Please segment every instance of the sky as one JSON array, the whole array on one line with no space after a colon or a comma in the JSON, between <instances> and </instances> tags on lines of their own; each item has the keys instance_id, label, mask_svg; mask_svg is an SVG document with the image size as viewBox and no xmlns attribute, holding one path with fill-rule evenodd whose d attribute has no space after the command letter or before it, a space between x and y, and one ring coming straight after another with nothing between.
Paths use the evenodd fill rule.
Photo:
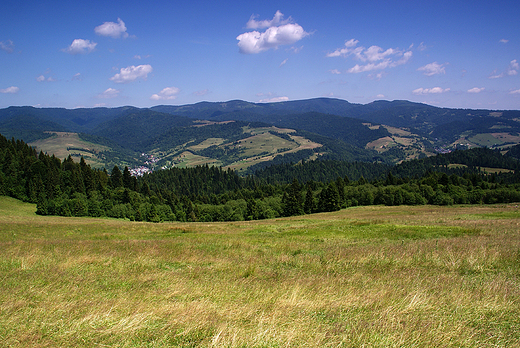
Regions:
<instances>
[{"instance_id":1,"label":"sky","mask_svg":"<svg viewBox=\"0 0 520 348\"><path fill-rule=\"evenodd\" d=\"M29 1L4 2L0 14L0 108L22 105L63 108L174 105L192 104L203 101L222 102L237 99L253 102L271 102L326 97L343 99L353 103L366 104L376 100L408 100L441 107L501 110L520 108L520 2L516 1L324 1L131 1Z\"/></svg>"}]
</instances>

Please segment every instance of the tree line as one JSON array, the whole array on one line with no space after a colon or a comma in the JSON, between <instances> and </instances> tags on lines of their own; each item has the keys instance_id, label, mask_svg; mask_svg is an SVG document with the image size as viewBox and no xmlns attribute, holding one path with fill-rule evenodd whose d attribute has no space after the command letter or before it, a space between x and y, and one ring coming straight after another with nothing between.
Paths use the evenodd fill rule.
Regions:
<instances>
[{"instance_id":1,"label":"tree line","mask_svg":"<svg viewBox=\"0 0 520 348\"><path fill-rule=\"evenodd\" d=\"M262 219L332 211L359 205L479 204L520 202L520 179L518 175L517 159L510 157L504 159L502 154L493 150L481 151L478 164L497 163L511 170L506 173L488 175L471 165L455 168L458 172L452 171L446 159L469 163L476 153L461 151L453 155L416 161L415 166L405 163L392 167L386 165L357 162L327 161L310 161L297 164L275 165L261 170L255 175L241 177L234 171L205 165L192 168L161 170L136 178L131 175L127 166L122 170L116 165L110 171L91 168L82 157L78 163L70 156L63 160L35 150L22 141L0 136L0 194L37 204L37 213L42 215L83 216L124 218L136 221L222 221ZM487 156L489 161L481 161Z\"/></svg>"}]
</instances>

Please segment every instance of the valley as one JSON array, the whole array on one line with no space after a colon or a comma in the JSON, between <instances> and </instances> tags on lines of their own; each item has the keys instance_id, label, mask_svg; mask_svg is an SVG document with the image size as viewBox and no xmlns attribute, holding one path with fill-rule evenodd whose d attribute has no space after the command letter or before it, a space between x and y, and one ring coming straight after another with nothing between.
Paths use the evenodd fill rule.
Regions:
<instances>
[{"instance_id":1,"label":"valley","mask_svg":"<svg viewBox=\"0 0 520 348\"><path fill-rule=\"evenodd\" d=\"M466 110L440 108L404 101L377 101L366 105L352 104L343 100L327 98L316 98L307 100L257 104L234 100L223 103L202 103L179 106L159 106L148 109L126 107L111 109L104 108L86 109L41 109L26 107L13 107L0 110L0 135L26 140L38 149L62 159L70 155L78 159L82 156L93 167L110 169L115 165L133 168L145 167L152 170L177 166L182 168L206 164L233 169L244 175L271 163L295 162L320 158L393 164L455 150L479 147L497 148L506 151L510 147L520 143L520 111ZM149 161L147 156L153 156L154 161Z\"/></svg>"}]
</instances>

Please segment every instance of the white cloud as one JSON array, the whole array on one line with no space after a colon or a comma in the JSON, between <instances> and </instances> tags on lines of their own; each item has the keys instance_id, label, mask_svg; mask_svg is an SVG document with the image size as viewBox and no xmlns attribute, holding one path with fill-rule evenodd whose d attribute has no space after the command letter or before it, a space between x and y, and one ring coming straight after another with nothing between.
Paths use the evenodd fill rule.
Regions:
<instances>
[{"instance_id":1,"label":"white cloud","mask_svg":"<svg viewBox=\"0 0 520 348\"><path fill-rule=\"evenodd\" d=\"M516 90L514 90L509 92L509 94L520 94L520 89Z\"/></svg>"},{"instance_id":2,"label":"white cloud","mask_svg":"<svg viewBox=\"0 0 520 348\"><path fill-rule=\"evenodd\" d=\"M272 20L270 20L256 21L255 18L259 16L257 15L252 15L246 25L246 28L251 29L261 29L276 26L284 25L291 22L293 18L289 17L289 18L285 20L283 19L284 15L279 11L277 11L274 16Z\"/></svg>"},{"instance_id":3,"label":"white cloud","mask_svg":"<svg viewBox=\"0 0 520 348\"><path fill-rule=\"evenodd\" d=\"M8 53L13 53L14 49L14 45L12 41L10 40L8 40L4 42L2 41L0 41L0 49L1 49Z\"/></svg>"},{"instance_id":4,"label":"white cloud","mask_svg":"<svg viewBox=\"0 0 520 348\"><path fill-rule=\"evenodd\" d=\"M152 72L153 68L149 65L141 65L137 66L130 66L126 68L121 68L120 73L116 74L109 79L117 83L128 83L133 81L139 78L146 80L148 74Z\"/></svg>"},{"instance_id":5,"label":"white cloud","mask_svg":"<svg viewBox=\"0 0 520 348\"><path fill-rule=\"evenodd\" d=\"M18 93L20 89L19 88L15 86L12 86L4 89L0 89L0 93L9 94L14 94Z\"/></svg>"},{"instance_id":6,"label":"white cloud","mask_svg":"<svg viewBox=\"0 0 520 348\"><path fill-rule=\"evenodd\" d=\"M326 55L328 57L346 56L350 54L352 52L351 47L355 47L359 41L354 39L348 40L350 41L345 42L345 48L335 50L335 51Z\"/></svg>"},{"instance_id":7,"label":"white cloud","mask_svg":"<svg viewBox=\"0 0 520 348\"><path fill-rule=\"evenodd\" d=\"M406 63L412 56L412 51L404 51L399 49L391 48L384 50L378 46L372 46L367 49L362 46L357 47L359 41L354 39L345 42L345 47L337 49L333 52L327 54L326 57L336 57L341 56L345 57L352 56L357 60L359 60L368 64L357 64L353 67L347 70L348 73L358 73L395 67ZM394 59L400 57L397 61Z\"/></svg>"},{"instance_id":8,"label":"white cloud","mask_svg":"<svg viewBox=\"0 0 520 348\"><path fill-rule=\"evenodd\" d=\"M89 53L94 50L97 44L98 43L92 42L90 42L90 40L79 39L75 39L69 47L65 49L63 49L63 51L74 55L79 54L84 54Z\"/></svg>"},{"instance_id":9,"label":"white cloud","mask_svg":"<svg viewBox=\"0 0 520 348\"><path fill-rule=\"evenodd\" d=\"M378 94L376 97L380 99L386 98L385 97L385 95L381 94Z\"/></svg>"},{"instance_id":10,"label":"white cloud","mask_svg":"<svg viewBox=\"0 0 520 348\"><path fill-rule=\"evenodd\" d=\"M507 74L511 76L516 75L517 75L518 71L520 67L518 62L516 60L512 60L514 61L511 61L507 71Z\"/></svg>"},{"instance_id":11,"label":"white cloud","mask_svg":"<svg viewBox=\"0 0 520 348\"><path fill-rule=\"evenodd\" d=\"M501 43L505 43L504 44L509 42L510 41L506 39L502 39L498 41Z\"/></svg>"},{"instance_id":12,"label":"white cloud","mask_svg":"<svg viewBox=\"0 0 520 348\"><path fill-rule=\"evenodd\" d=\"M280 67L281 67L287 63L288 59L287 57L285 60L281 62Z\"/></svg>"},{"instance_id":13,"label":"white cloud","mask_svg":"<svg viewBox=\"0 0 520 348\"><path fill-rule=\"evenodd\" d=\"M54 82L57 80L55 79L54 78L50 76L46 78L43 74L41 75L37 77L36 76L36 81L41 82L47 81L48 82Z\"/></svg>"},{"instance_id":14,"label":"white cloud","mask_svg":"<svg viewBox=\"0 0 520 348\"><path fill-rule=\"evenodd\" d=\"M438 64L437 62L433 62L417 69L419 71L423 71L423 74L427 76L432 76L438 74L445 74L445 69L444 64Z\"/></svg>"},{"instance_id":15,"label":"white cloud","mask_svg":"<svg viewBox=\"0 0 520 348\"><path fill-rule=\"evenodd\" d=\"M425 43L423 42L421 42L418 47L417 49L420 51L423 51L427 49L427 46L423 44Z\"/></svg>"},{"instance_id":16,"label":"white cloud","mask_svg":"<svg viewBox=\"0 0 520 348\"><path fill-rule=\"evenodd\" d=\"M289 98L284 96L285 97L276 97L267 99L263 99L258 102L262 103L271 103L287 101L289 100Z\"/></svg>"},{"instance_id":17,"label":"white cloud","mask_svg":"<svg viewBox=\"0 0 520 348\"><path fill-rule=\"evenodd\" d=\"M173 100L177 98L177 95L180 91L180 89L176 87L166 87L157 94L153 94L150 98L152 100Z\"/></svg>"},{"instance_id":18,"label":"white cloud","mask_svg":"<svg viewBox=\"0 0 520 348\"><path fill-rule=\"evenodd\" d=\"M79 73L75 73L77 74L73 75L72 80L78 80L78 81L82 80L81 74Z\"/></svg>"},{"instance_id":19,"label":"white cloud","mask_svg":"<svg viewBox=\"0 0 520 348\"><path fill-rule=\"evenodd\" d=\"M467 92L470 93L479 93L483 91L484 89L485 91L485 88L481 88L475 87L473 88L468 90Z\"/></svg>"},{"instance_id":20,"label":"white cloud","mask_svg":"<svg viewBox=\"0 0 520 348\"><path fill-rule=\"evenodd\" d=\"M512 60L509 65L506 71L496 75L497 71L495 69L489 77L491 79L501 78L507 76L513 76L518 74L518 70L520 69L519 62L518 64L517 60Z\"/></svg>"},{"instance_id":21,"label":"white cloud","mask_svg":"<svg viewBox=\"0 0 520 348\"><path fill-rule=\"evenodd\" d=\"M435 87L430 89L428 88L419 88L411 92L414 94L419 95L433 94L437 94L444 93L450 91L450 88L443 89L440 87Z\"/></svg>"},{"instance_id":22,"label":"white cloud","mask_svg":"<svg viewBox=\"0 0 520 348\"><path fill-rule=\"evenodd\" d=\"M256 54L271 49L276 49L280 46L293 44L309 35L301 26L295 23L289 23L293 21L290 17L286 20L283 20L283 15L278 10L272 21L256 21L253 16L249 21L247 25L248 29L254 29L267 28L266 32L253 31L244 33L235 38L238 40L239 52L246 54Z\"/></svg>"},{"instance_id":23,"label":"white cloud","mask_svg":"<svg viewBox=\"0 0 520 348\"><path fill-rule=\"evenodd\" d=\"M120 90L115 89L111 88L108 88L103 92L99 94L98 95L97 97L101 99L110 99L115 98L119 96Z\"/></svg>"},{"instance_id":24,"label":"white cloud","mask_svg":"<svg viewBox=\"0 0 520 348\"><path fill-rule=\"evenodd\" d=\"M338 75L342 73L338 70L336 69L334 69L329 71L333 74L337 74Z\"/></svg>"},{"instance_id":25,"label":"white cloud","mask_svg":"<svg viewBox=\"0 0 520 348\"><path fill-rule=\"evenodd\" d=\"M127 29L124 22L118 17L118 23L110 22L105 22L101 25L97 26L94 30L97 35L106 36L114 38L121 38L119 37L127 38L128 36Z\"/></svg>"},{"instance_id":26,"label":"white cloud","mask_svg":"<svg viewBox=\"0 0 520 348\"><path fill-rule=\"evenodd\" d=\"M302 50L304 46L297 47L293 46L291 48L286 51L291 51L296 54L297 54Z\"/></svg>"}]
</instances>

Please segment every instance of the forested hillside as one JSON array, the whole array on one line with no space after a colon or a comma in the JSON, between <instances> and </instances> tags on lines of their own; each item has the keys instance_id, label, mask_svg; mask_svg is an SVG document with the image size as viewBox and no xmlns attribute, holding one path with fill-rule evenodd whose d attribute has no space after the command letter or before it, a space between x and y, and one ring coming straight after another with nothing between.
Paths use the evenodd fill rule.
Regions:
<instances>
[{"instance_id":1,"label":"forested hillside","mask_svg":"<svg viewBox=\"0 0 520 348\"><path fill-rule=\"evenodd\" d=\"M253 176L241 177L233 170L224 170L220 167L198 166L193 168L161 170L137 178L132 176L126 166L122 171L115 165L109 174L106 170L92 169L81 157L78 164L70 156L64 160L37 151L22 141L0 136L0 194L37 204L37 213L44 215L113 217L142 221L217 221L261 219L338 210L349 206L378 204L391 205L435 204L439 205L462 204L481 204L505 202L520 202L520 173L517 159L513 156L486 149L456 152L394 167L380 164L323 160L307 161L297 164L284 164L263 169ZM482 166L490 167L499 166L500 171L490 174L481 170ZM518 148L514 147L511 153L518 154ZM409 167L422 169L410 172ZM450 164L459 164L452 169Z\"/></svg>"},{"instance_id":2,"label":"forested hillside","mask_svg":"<svg viewBox=\"0 0 520 348\"><path fill-rule=\"evenodd\" d=\"M103 153L85 157L87 162L108 168L114 165L145 165L153 155L155 164L149 170L176 165L191 166L206 164L224 165L239 170L242 175L273 164L320 158L355 161L377 162L391 164L453 150L482 147L504 150L520 143L520 110L477 110L440 108L424 104L400 100L392 101L377 101L364 105L333 98L316 98L275 103L254 103L238 100L223 102L205 102L177 106L165 105L142 109L133 107L79 109L12 107L0 110L0 133L9 138L13 137L36 144L50 154L60 152L59 143L51 139L58 133L78 133L79 137L92 143L84 146L64 142L61 146L74 148L79 151L68 151L69 155L85 154L101 145L106 147ZM245 128L272 127L290 129L298 145L290 146L283 142L282 132L272 133L273 137L252 143L247 150L234 148L233 142L258 134ZM272 151L264 151L267 146Z\"/></svg>"}]
</instances>

